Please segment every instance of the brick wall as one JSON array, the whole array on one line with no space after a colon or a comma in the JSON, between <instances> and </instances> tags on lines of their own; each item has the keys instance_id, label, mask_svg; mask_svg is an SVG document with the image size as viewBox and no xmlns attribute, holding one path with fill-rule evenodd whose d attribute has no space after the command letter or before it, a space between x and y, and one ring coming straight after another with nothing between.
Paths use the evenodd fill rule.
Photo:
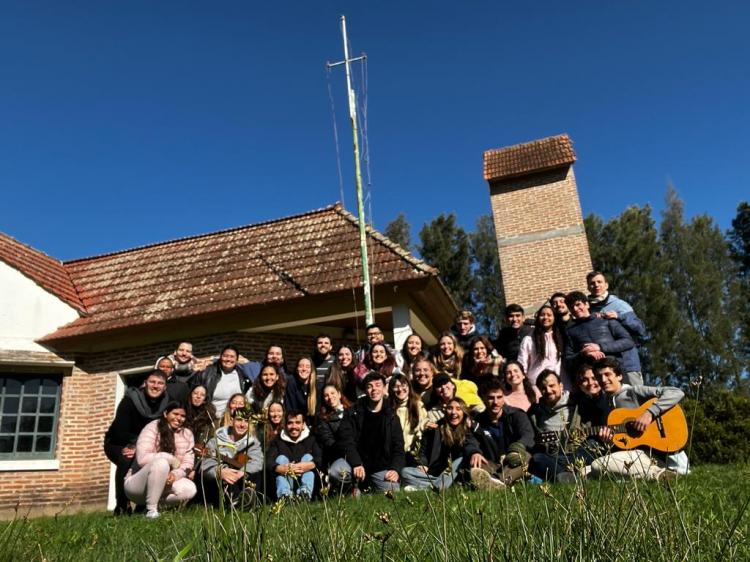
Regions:
<instances>
[{"instance_id":1,"label":"brick wall","mask_svg":"<svg viewBox=\"0 0 750 562\"><path fill-rule=\"evenodd\" d=\"M574 173L571 165L558 169L490 182L491 203L497 238L505 302L521 304L530 314L554 292L585 288L585 275L592 269Z\"/></svg>"},{"instance_id":2,"label":"brick wall","mask_svg":"<svg viewBox=\"0 0 750 562\"><path fill-rule=\"evenodd\" d=\"M37 471L0 472L0 517L10 517L17 506L22 514L31 509L35 513L51 513L106 508L109 490L110 464L103 452L103 436L114 416L116 381L120 371L155 363L157 357L173 351L177 342L167 341L141 346L74 357L77 365L72 374L63 380L56 452L60 465L59 470ZM254 360L260 360L271 343L282 346L288 363L291 369L299 356L311 354L314 337L283 334L236 332L193 338L195 356L218 355L221 347L231 343L237 345L243 355Z\"/></svg>"}]
</instances>

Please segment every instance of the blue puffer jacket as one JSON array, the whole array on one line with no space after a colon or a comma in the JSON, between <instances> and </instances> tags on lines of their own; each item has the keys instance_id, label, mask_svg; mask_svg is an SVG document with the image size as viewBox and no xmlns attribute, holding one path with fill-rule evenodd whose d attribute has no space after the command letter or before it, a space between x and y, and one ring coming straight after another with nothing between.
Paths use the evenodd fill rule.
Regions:
<instances>
[{"instance_id":1,"label":"blue puffer jacket","mask_svg":"<svg viewBox=\"0 0 750 562\"><path fill-rule=\"evenodd\" d=\"M605 355L615 357L620 361L625 372L634 371L640 371L640 364L633 364L632 358L630 362L624 352L635 347L635 343L623 326L615 320L602 319L590 316L576 320L574 324L568 328L565 355L566 367L568 371L574 373L582 360L581 349L588 343L596 343Z\"/></svg>"}]
</instances>

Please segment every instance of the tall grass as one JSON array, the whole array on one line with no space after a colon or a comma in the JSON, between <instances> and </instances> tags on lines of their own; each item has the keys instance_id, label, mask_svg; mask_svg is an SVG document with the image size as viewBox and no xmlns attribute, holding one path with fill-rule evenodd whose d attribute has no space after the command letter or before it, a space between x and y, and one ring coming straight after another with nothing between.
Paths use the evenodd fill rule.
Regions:
<instances>
[{"instance_id":1,"label":"tall grass","mask_svg":"<svg viewBox=\"0 0 750 562\"><path fill-rule=\"evenodd\" d=\"M157 522L138 517L116 519L107 514L95 514L28 520L21 517L0 527L0 560L195 560L216 561L305 560L334 561L355 560L432 561L463 560L533 560L537 561L586 560L750 560L748 538L749 466L719 467L699 467L694 474L669 485L641 482L583 482L562 486L517 486L504 492L480 492L457 487L445 492L363 496L359 501L335 495L316 503L279 504L244 513L233 511L194 508L166 513Z\"/></svg>"}]
</instances>

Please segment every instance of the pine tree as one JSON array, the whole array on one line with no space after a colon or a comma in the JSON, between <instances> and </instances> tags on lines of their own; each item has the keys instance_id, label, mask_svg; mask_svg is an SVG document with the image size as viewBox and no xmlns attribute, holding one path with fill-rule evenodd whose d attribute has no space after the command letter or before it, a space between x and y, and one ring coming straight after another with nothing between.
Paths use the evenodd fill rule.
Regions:
<instances>
[{"instance_id":1,"label":"pine tree","mask_svg":"<svg viewBox=\"0 0 750 562\"><path fill-rule=\"evenodd\" d=\"M498 332L505 305L501 278L496 237L493 221L491 215L481 215L477 220L474 232L470 234L471 253L474 263L474 294L475 312L480 329L483 333L494 334Z\"/></svg>"},{"instance_id":2,"label":"pine tree","mask_svg":"<svg viewBox=\"0 0 750 562\"><path fill-rule=\"evenodd\" d=\"M727 234L730 247L730 253L736 264L739 278L737 290L736 311L740 328L740 341L739 345L745 374L744 382L746 386L750 386L750 379L746 376L750 370L750 204L741 201L737 208L737 215L732 221L732 227Z\"/></svg>"},{"instance_id":3,"label":"pine tree","mask_svg":"<svg viewBox=\"0 0 750 562\"><path fill-rule=\"evenodd\" d=\"M448 215L441 214L430 223L423 226L419 233L420 243L418 249L420 254L425 261L439 270L441 279L448 289L459 307L467 307L472 308L473 279L469 237L463 228L456 224L456 216L452 213Z\"/></svg>"},{"instance_id":4,"label":"pine tree","mask_svg":"<svg viewBox=\"0 0 750 562\"><path fill-rule=\"evenodd\" d=\"M404 249L411 252L411 227L403 213L399 213L397 217L386 225L384 233L390 240L400 245Z\"/></svg>"}]
</instances>

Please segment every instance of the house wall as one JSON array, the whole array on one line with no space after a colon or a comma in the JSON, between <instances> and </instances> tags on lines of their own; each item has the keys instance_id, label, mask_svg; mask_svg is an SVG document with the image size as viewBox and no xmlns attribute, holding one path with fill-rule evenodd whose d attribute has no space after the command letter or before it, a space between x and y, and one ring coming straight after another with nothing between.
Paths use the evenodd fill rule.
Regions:
<instances>
[{"instance_id":1,"label":"house wall","mask_svg":"<svg viewBox=\"0 0 750 562\"><path fill-rule=\"evenodd\" d=\"M490 183L491 204L496 232L505 302L521 304L530 315L555 291L568 292L575 289L585 289L585 276L592 268L573 168L569 166L561 169L531 174Z\"/></svg>"}]
</instances>

